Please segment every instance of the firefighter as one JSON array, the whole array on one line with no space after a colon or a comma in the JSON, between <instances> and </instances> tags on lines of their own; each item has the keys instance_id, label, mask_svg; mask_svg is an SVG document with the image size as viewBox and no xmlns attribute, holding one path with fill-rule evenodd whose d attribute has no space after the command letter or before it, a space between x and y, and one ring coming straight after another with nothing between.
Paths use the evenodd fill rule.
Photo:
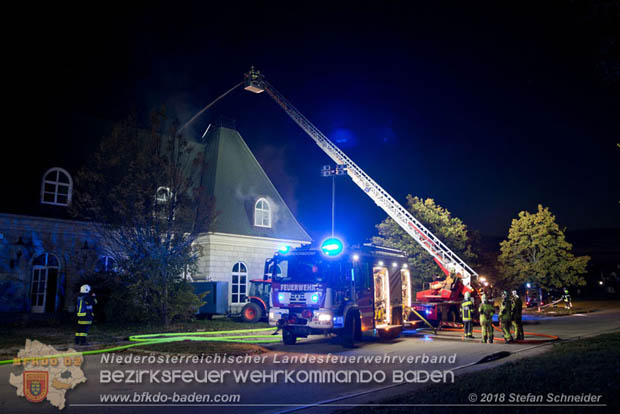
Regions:
<instances>
[{"instance_id":1,"label":"firefighter","mask_svg":"<svg viewBox=\"0 0 620 414\"><path fill-rule=\"evenodd\" d=\"M481 342L484 343L488 342L493 344L494 338L493 316L495 311L493 304L489 303L485 294L483 294L481 298L482 302L479 308L480 320L481 327L482 333L482 338Z\"/></svg>"},{"instance_id":2,"label":"firefighter","mask_svg":"<svg viewBox=\"0 0 620 414\"><path fill-rule=\"evenodd\" d=\"M564 288L564 293L562 297L562 298L564 302L566 310L567 309L572 309L572 303L570 294L568 289L566 288Z\"/></svg>"},{"instance_id":3,"label":"firefighter","mask_svg":"<svg viewBox=\"0 0 620 414\"><path fill-rule=\"evenodd\" d=\"M522 322L522 301L518 294L517 290L512 290L512 306L511 310L512 326L513 326L516 340L523 340L524 336Z\"/></svg>"},{"instance_id":4,"label":"firefighter","mask_svg":"<svg viewBox=\"0 0 620 414\"><path fill-rule=\"evenodd\" d=\"M513 342L513 338L510 331L511 319L511 301L507 291L502 292L502 302L500 306L499 319L505 341L508 343Z\"/></svg>"},{"instance_id":5,"label":"firefighter","mask_svg":"<svg viewBox=\"0 0 620 414\"><path fill-rule=\"evenodd\" d=\"M474 338L472 332L473 330L472 313L474 306L471 300L471 296L470 292L466 292L464 296L464 301L461 305L461 314L463 322L464 329L464 333L466 338Z\"/></svg>"},{"instance_id":6,"label":"firefighter","mask_svg":"<svg viewBox=\"0 0 620 414\"><path fill-rule=\"evenodd\" d=\"M91 287L86 284L81 286L80 290L80 294L77 299L77 305L76 309L78 322L77 329L75 336L75 344L80 345L88 345L87 338L89 330L93 322L94 317L93 306L97 303L94 292L91 292Z\"/></svg>"}]
</instances>

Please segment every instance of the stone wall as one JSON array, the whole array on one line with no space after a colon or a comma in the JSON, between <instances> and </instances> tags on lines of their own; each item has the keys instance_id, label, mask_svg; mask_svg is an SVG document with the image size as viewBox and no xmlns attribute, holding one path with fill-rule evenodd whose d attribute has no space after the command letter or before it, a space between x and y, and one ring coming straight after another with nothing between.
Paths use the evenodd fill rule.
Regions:
<instances>
[{"instance_id":1,"label":"stone wall","mask_svg":"<svg viewBox=\"0 0 620 414\"><path fill-rule=\"evenodd\" d=\"M87 223L75 221L6 214L0 214L0 312L31 312L30 297L34 259L44 253L53 254L59 261L58 292L54 311L73 311L78 290L77 284L82 274L93 270L96 262L103 252L98 251L98 244ZM288 245L293 248L302 245L301 241L255 237L215 233L201 236L195 242L201 250L197 274L191 276L195 281L208 280L229 282L229 310L234 313L239 312L244 303L232 305L231 283L233 266L240 261L247 269L247 286L246 295L249 288L249 280L263 278L265 260L271 257L283 245ZM20 238L23 243L18 243Z\"/></svg>"},{"instance_id":2,"label":"stone wall","mask_svg":"<svg viewBox=\"0 0 620 414\"><path fill-rule=\"evenodd\" d=\"M33 262L38 256L47 253L55 256L59 264L56 301L53 311L72 310L74 306L76 283L81 270L88 266L93 266L98 257L93 248L95 244L86 224L78 221L64 220L6 214L0 214L0 312L29 312L31 308L30 298Z\"/></svg>"},{"instance_id":3,"label":"stone wall","mask_svg":"<svg viewBox=\"0 0 620 414\"><path fill-rule=\"evenodd\" d=\"M216 233L206 235L197 239L196 243L204 251L198 264L198 273L192 276L195 281L208 280L229 282L229 310L233 313L239 312L244 304L231 304L232 290L231 282L233 266L240 261L246 266L248 275L248 290L249 288L249 280L263 278L265 260L272 257L281 246L288 245L293 248L301 246L303 242L291 240L263 238Z\"/></svg>"}]
</instances>

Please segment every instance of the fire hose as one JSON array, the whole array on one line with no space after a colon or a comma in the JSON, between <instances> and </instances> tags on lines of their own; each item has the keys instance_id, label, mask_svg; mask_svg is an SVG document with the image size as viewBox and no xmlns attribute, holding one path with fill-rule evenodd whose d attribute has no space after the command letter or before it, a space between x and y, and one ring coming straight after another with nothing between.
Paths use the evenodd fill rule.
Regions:
<instances>
[{"instance_id":1,"label":"fire hose","mask_svg":"<svg viewBox=\"0 0 620 414\"><path fill-rule=\"evenodd\" d=\"M558 304L559 303L563 301L563 299L561 298L557 300L549 303L545 305L541 306L538 307L541 309L543 309L549 306Z\"/></svg>"},{"instance_id":2,"label":"fire hose","mask_svg":"<svg viewBox=\"0 0 620 414\"><path fill-rule=\"evenodd\" d=\"M535 344L554 341L559 340L559 336L529 332L524 332L524 336L531 336L545 338L547 339L531 339L513 340L513 343L526 344ZM449 324L454 327L448 328L440 326L440 330L454 332L463 332L463 323L454 322ZM430 322L414 309L412 308L412 312L416 314L420 319L422 321L432 329L435 335L437 335L437 328L433 326ZM494 325L493 326L495 331L502 332L500 328ZM472 332L478 333L482 333L481 329L476 329ZM505 339L501 337L493 338L505 342Z\"/></svg>"},{"instance_id":3,"label":"fire hose","mask_svg":"<svg viewBox=\"0 0 620 414\"><path fill-rule=\"evenodd\" d=\"M138 335L129 336L128 340L133 343L113 347L79 352L68 352L50 355L1 360L0 365L2 365L55 358L61 358L73 356L98 354L106 352L114 352L136 347L186 341L230 342L253 344L281 342L281 338L272 334L252 334L255 332L273 332L273 328L263 328L259 329L250 329L223 331L172 333L162 333Z\"/></svg>"},{"instance_id":4,"label":"fire hose","mask_svg":"<svg viewBox=\"0 0 620 414\"><path fill-rule=\"evenodd\" d=\"M524 336L531 336L545 338L547 339L532 339L514 340L513 343L524 344L534 344L554 341L559 340L558 336L551 335L538 333L528 332L524 332ZM462 332L462 327L461 329L451 328L441 328L441 330L447 331L458 332ZM495 331L502 332L498 326L492 325ZM497 340L506 342L502 336L494 339ZM481 329L474 329L473 332L478 333L482 333Z\"/></svg>"}]
</instances>

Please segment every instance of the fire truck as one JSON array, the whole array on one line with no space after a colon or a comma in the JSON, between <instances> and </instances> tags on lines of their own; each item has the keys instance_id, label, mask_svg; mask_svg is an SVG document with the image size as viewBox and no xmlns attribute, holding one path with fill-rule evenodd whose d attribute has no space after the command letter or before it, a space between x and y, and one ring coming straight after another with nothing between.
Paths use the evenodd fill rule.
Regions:
<instances>
[{"instance_id":1,"label":"fire truck","mask_svg":"<svg viewBox=\"0 0 620 414\"><path fill-rule=\"evenodd\" d=\"M279 252L265 262L265 271L271 268L272 291L269 324L282 330L283 342L288 345L295 344L297 338L317 334L333 333L340 337L343 346L350 347L367 332L377 333L381 337L392 338L400 335L403 327L403 318L410 308L405 290L411 298L406 256L400 251L368 244L352 247L343 252L336 253L329 243L323 243L321 249L302 247L285 253Z\"/></svg>"},{"instance_id":2,"label":"fire truck","mask_svg":"<svg viewBox=\"0 0 620 414\"><path fill-rule=\"evenodd\" d=\"M446 276L446 280L433 282L429 288L416 294L416 301L411 304L411 310L414 316L423 319L422 312L439 324L456 311L454 319L458 318L458 305L463 294L467 291L475 291L472 287L472 280L478 277L477 273L455 253L450 249L354 162L314 125L265 79L264 75L253 68L244 75L244 90L259 94L264 92L276 102L294 122L298 124L337 165L340 171L345 171L355 184L382 209L431 256ZM276 293L272 292L273 298Z\"/></svg>"},{"instance_id":3,"label":"fire truck","mask_svg":"<svg viewBox=\"0 0 620 414\"><path fill-rule=\"evenodd\" d=\"M409 314L409 320L419 321L423 318L430 322L430 324L436 327L441 326L450 326L455 327L461 322L460 307L465 292L471 292L476 308L480 300L476 290L469 286L466 286L459 275L449 274L445 280L439 280L429 283L429 288L416 293L416 299L411 305L413 312Z\"/></svg>"}]
</instances>

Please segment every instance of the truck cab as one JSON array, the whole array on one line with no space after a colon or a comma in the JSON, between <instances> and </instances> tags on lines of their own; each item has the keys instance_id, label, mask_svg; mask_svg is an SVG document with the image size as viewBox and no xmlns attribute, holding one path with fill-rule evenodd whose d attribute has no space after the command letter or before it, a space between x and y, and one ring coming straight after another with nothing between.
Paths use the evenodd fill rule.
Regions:
<instances>
[{"instance_id":1,"label":"truck cab","mask_svg":"<svg viewBox=\"0 0 620 414\"><path fill-rule=\"evenodd\" d=\"M317 334L333 333L339 336L344 347L350 347L366 333L378 334L383 337L394 337L400 334L403 324L403 294L410 286L405 254L397 250L367 244L353 247L335 257L327 255L322 250L303 247L284 253L276 253L273 258L267 260L265 267L273 270L270 276L272 280L271 305L269 313L269 324L282 329L284 344L294 344L297 338ZM405 291L403 289L403 270L406 275Z\"/></svg>"}]
</instances>

